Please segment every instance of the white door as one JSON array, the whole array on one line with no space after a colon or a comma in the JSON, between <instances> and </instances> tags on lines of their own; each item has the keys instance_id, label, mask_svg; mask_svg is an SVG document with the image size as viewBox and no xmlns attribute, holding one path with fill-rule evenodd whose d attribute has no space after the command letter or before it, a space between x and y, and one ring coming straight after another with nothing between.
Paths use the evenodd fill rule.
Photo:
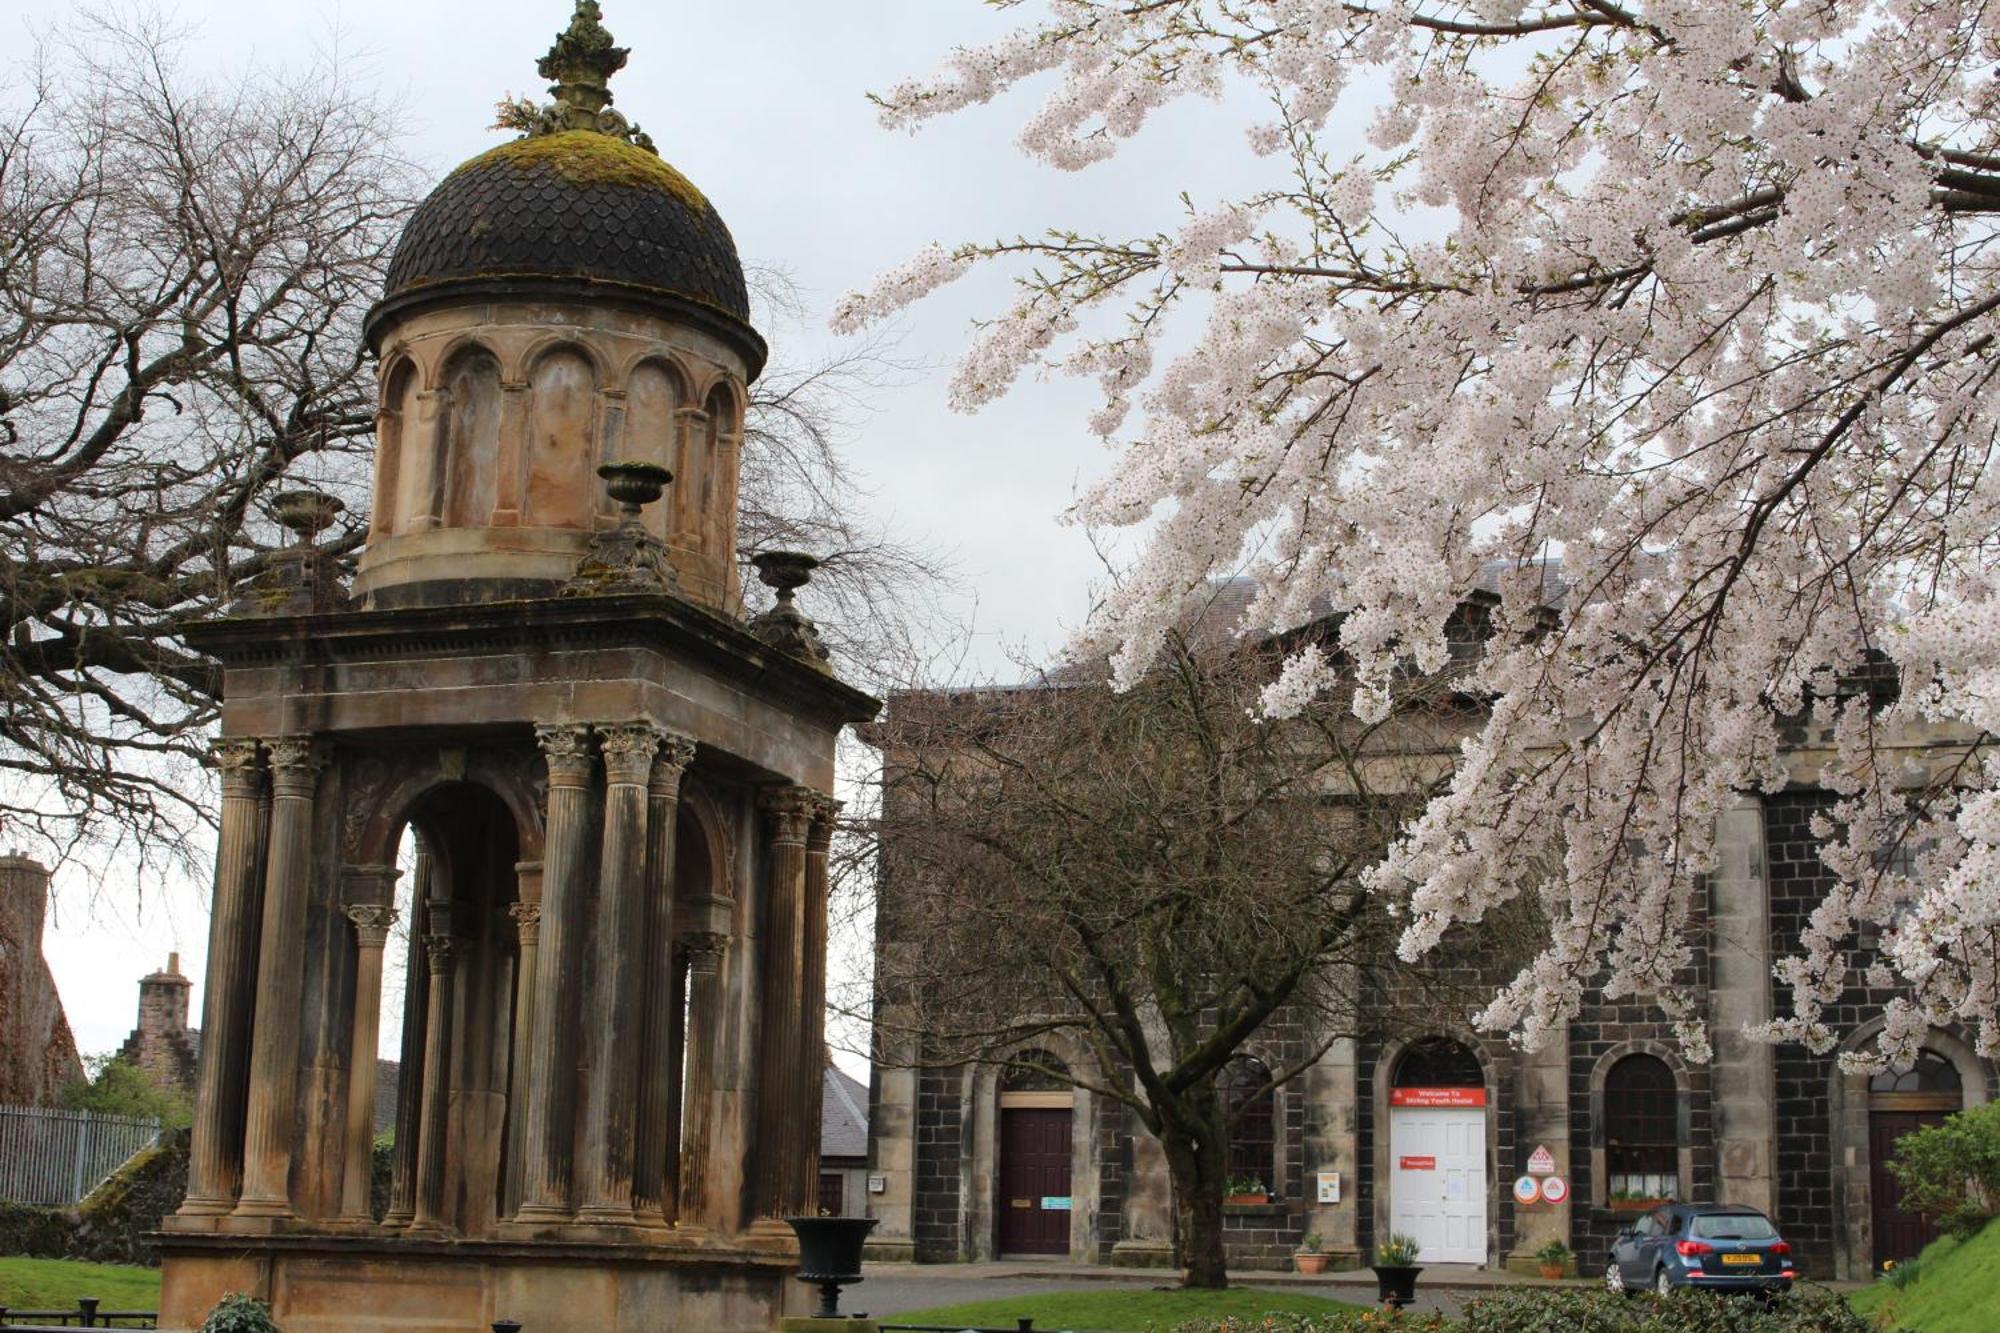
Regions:
<instances>
[{"instance_id":1,"label":"white door","mask_svg":"<svg viewBox=\"0 0 2000 1333\"><path fill-rule=\"evenodd\" d=\"M1484 1263L1486 1259L1486 1144L1484 1108L1439 1108L1397 1107L1391 1109L1391 1223L1393 1231L1415 1237L1421 1246L1417 1263Z\"/></svg>"}]
</instances>

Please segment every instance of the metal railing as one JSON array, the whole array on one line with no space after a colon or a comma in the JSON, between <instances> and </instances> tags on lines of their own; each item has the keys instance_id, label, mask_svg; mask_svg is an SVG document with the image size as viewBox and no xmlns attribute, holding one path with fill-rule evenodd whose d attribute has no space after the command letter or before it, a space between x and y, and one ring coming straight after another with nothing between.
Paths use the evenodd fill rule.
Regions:
<instances>
[{"instance_id":1,"label":"metal railing","mask_svg":"<svg viewBox=\"0 0 2000 1333\"><path fill-rule=\"evenodd\" d=\"M1031 1317L1018 1318L1017 1323L1006 1328L979 1328L961 1324L936 1325L878 1324L883 1333L1034 1333L1034 1323Z\"/></svg>"},{"instance_id":2,"label":"metal railing","mask_svg":"<svg viewBox=\"0 0 2000 1333\"><path fill-rule=\"evenodd\" d=\"M102 1310L100 1298L81 1297L74 1310L17 1310L0 1305L0 1328L12 1333L47 1333L74 1328L147 1329L157 1328L157 1311L134 1311Z\"/></svg>"},{"instance_id":3,"label":"metal railing","mask_svg":"<svg viewBox=\"0 0 2000 1333\"><path fill-rule=\"evenodd\" d=\"M156 1118L107 1115L50 1108L0 1107L0 1200L46 1207L68 1207L76 1204L133 1156L158 1140L162 1123Z\"/></svg>"}]
</instances>

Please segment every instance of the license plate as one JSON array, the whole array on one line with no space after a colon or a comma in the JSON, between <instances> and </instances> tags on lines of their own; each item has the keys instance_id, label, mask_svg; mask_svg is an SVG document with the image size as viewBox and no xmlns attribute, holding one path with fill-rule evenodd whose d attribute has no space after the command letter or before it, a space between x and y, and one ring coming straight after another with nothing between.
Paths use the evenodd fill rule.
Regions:
<instances>
[{"instance_id":1,"label":"license plate","mask_svg":"<svg viewBox=\"0 0 2000 1333\"><path fill-rule=\"evenodd\" d=\"M1762 1266L1762 1256L1755 1253L1728 1253L1721 1256L1724 1266Z\"/></svg>"}]
</instances>

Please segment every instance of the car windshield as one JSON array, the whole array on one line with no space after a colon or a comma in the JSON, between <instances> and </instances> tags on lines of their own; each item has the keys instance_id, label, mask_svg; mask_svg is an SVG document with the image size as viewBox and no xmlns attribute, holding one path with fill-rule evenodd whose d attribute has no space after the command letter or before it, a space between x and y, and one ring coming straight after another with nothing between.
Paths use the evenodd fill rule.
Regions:
<instances>
[{"instance_id":1,"label":"car windshield","mask_svg":"<svg viewBox=\"0 0 2000 1333\"><path fill-rule=\"evenodd\" d=\"M1695 1237L1713 1240L1745 1240L1756 1241L1774 1239L1778 1233L1768 1218L1754 1214L1701 1215L1693 1219L1690 1226L1690 1234Z\"/></svg>"}]
</instances>

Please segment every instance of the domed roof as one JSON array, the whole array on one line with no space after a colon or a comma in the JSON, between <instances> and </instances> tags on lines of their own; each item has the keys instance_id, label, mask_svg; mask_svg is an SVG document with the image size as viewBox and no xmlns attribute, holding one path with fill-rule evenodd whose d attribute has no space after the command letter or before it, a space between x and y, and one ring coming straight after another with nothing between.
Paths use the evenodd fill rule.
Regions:
<instances>
[{"instance_id":1,"label":"domed roof","mask_svg":"<svg viewBox=\"0 0 2000 1333\"><path fill-rule=\"evenodd\" d=\"M555 104L538 109L526 104L503 106L502 122L525 135L472 158L452 172L413 212L388 269L383 297L366 318L370 337L387 314L454 293L546 295L548 288L673 305L744 345L754 370L763 361L763 342L750 326L747 288L732 236L712 204L687 178L657 155L649 138L610 108L606 79L626 58L597 24L596 4L582 0L576 20L542 63L545 76L557 79Z\"/></svg>"}]
</instances>

